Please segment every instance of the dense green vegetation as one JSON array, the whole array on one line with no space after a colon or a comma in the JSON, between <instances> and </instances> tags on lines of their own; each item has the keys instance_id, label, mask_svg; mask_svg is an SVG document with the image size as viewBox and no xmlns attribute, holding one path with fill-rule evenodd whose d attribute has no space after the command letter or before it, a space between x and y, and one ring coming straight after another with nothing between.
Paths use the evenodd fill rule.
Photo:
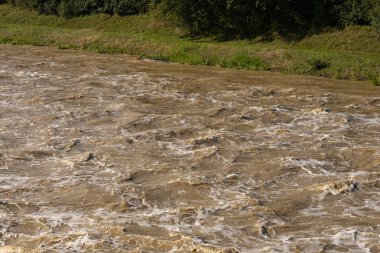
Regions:
<instances>
[{"instance_id":1,"label":"dense green vegetation","mask_svg":"<svg viewBox=\"0 0 380 253\"><path fill-rule=\"evenodd\" d=\"M53 14L66 17L79 16L97 13L116 14L121 16L145 13L150 9L158 9L163 14L173 17L185 27L192 36L205 36L213 35L220 39L251 38L259 36L271 37L275 32L290 39L321 31L329 27L345 27L349 25L369 25L380 26L380 0L374 0L3 0L15 6L25 7L37 10L41 14Z\"/></svg>"},{"instance_id":2,"label":"dense green vegetation","mask_svg":"<svg viewBox=\"0 0 380 253\"><path fill-rule=\"evenodd\" d=\"M322 31L327 28L336 27L341 28L350 25L367 25L378 22L380 16L380 12L375 7L380 5L379 0L261 0L257 1L251 0L211 0L207 1L201 0L163 0L163 9L175 13L193 35L216 35L223 39L236 38L250 38L262 35L269 37L276 33L289 38L297 38L305 35Z\"/></svg>"},{"instance_id":3,"label":"dense green vegetation","mask_svg":"<svg viewBox=\"0 0 380 253\"><path fill-rule=\"evenodd\" d=\"M80 16L85 15L97 13L115 14L124 16L125 15L132 15L147 12L151 0L1 0L15 6L28 8L37 10L41 14L49 14L58 15L66 17Z\"/></svg>"},{"instance_id":4,"label":"dense green vegetation","mask_svg":"<svg viewBox=\"0 0 380 253\"><path fill-rule=\"evenodd\" d=\"M126 53L137 57L191 64L199 64L233 68L278 71L297 74L305 74L352 80L370 80L375 84L380 84L380 16L376 14L380 12L379 1L365 0L344 0L304 1L305 5L321 2L325 4L330 3L344 2L340 9L328 8L335 16L322 11L308 18L300 6L298 11L301 16L293 19L286 16L295 14L289 8L285 17L276 12L271 16L270 11L262 12L257 10L258 5L251 9L247 7L245 13L239 4L252 2L232 0L228 1L169 0L143 1L123 0L0 0L13 3L0 5L0 43L6 43L24 45L47 45L64 49L68 48L89 50L101 53ZM279 3L282 1L254 1L258 3ZM286 3L301 3L302 1L287 0ZM258 16L251 17L256 9ZM352 3L348 9L348 2ZM40 15L41 13L54 15Z\"/></svg>"}]
</instances>

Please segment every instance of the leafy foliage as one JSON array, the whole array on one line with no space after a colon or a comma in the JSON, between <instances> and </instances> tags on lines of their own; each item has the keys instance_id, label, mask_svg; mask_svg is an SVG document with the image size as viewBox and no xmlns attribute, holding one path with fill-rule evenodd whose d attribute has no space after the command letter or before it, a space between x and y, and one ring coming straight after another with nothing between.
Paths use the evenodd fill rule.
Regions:
<instances>
[{"instance_id":1,"label":"leafy foliage","mask_svg":"<svg viewBox=\"0 0 380 253\"><path fill-rule=\"evenodd\" d=\"M38 10L40 14L53 14L68 17L81 16L96 13L103 13L122 16L146 13L153 6L158 8L163 14L173 17L186 28L191 36L214 36L219 40L253 38L259 36L269 38L276 33L282 36L290 38L298 38L313 33L319 32L330 27L344 27L352 25L372 25L380 29L380 0L0 0L5 1L14 5Z\"/></svg>"},{"instance_id":2,"label":"leafy foliage","mask_svg":"<svg viewBox=\"0 0 380 253\"><path fill-rule=\"evenodd\" d=\"M350 25L368 25L372 23L380 24L379 19L379 0L162 0L163 9L168 13L174 13L182 22L192 35L215 35L220 38L224 39L237 38L252 38L260 35L269 36L275 33L288 36L303 36L312 33L321 31L328 27L344 27ZM377 6L377 12L374 6Z\"/></svg>"},{"instance_id":3,"label":"leafy foliage","mask_svg":"<svg viewBox=\"0 0 380 253\"><path fill-rule=\"evenodd\" d=\"M41 14L49 14L58 15L66 17L80 16L97 13L103 13L121 15L121 16L138 14L147 12L149 6L150 0L3 0L13 5L26 8L35 9Z\"/></svg>"},{"instance_id":4,"label":"leafy foliage","mask_svg":"<svg viewBox=\"0 0 380 253\"><path fill-rule=\"evenodd\" d=\"M370 11L371 23L377 30L380 35L380 0L373 5L372 11L371 9Z\"/></svg>"}]
</instances>

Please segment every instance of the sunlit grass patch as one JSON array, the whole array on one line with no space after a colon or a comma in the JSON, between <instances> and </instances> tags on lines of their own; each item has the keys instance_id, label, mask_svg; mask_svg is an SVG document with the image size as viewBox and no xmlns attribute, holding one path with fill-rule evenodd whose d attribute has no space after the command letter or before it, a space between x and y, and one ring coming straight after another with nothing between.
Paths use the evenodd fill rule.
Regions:
<instances>
[{"instance_id":1,"label":"sunlit grass patch","mask_svg":"<svg viewBox=\"0 0 380 253\"><path fill-rule=\"evenodd\" d=\"M183 29L160 17L155 13L142 15L121 17L102 14L67 19L54 16L39 15L35 12L12 7L8 5L0 5L0 43L19 45L52 46L61 49L79 49L110 54L121 53L162 61L168 61L189 64L214 66L238 69L279 71L286 73L322 76L341 79L362 80L369 80L378 85L380 76L380 39L373 27L350 27L342 31L334 31L311 36L299 41L290 41L284 40L279 37L271 41L259 40L244 40L221 42L215 41L211 38L193 39L187 37Z\"/></svg>"}]
</instances>

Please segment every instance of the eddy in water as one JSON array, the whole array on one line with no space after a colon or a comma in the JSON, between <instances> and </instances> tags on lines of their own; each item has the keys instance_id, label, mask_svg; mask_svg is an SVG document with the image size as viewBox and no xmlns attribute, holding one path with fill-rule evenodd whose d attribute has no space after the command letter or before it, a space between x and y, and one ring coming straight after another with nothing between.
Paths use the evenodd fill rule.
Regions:
<instances>
[{"instance_id":1,"label":"eddy in water","mask_svg":"<svg viewBox=\"0 0 380 253\"><path fill-rule=\"evenodd\" d=\"M0 131L0 252L380 252L380 116L379 89L364 82L341 81L311 77L289 76L265 72L234 71L136 60L123 56L98 55L79 51L60 51L48 48L0 46Z\"/></svg>"}]
</instances>

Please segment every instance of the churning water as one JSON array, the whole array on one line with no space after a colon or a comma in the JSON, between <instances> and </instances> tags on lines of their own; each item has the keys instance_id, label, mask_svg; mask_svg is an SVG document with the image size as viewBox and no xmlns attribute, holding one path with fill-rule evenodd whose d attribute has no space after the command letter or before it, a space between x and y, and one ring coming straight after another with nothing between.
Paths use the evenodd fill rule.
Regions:
<instances>
[{"instance_id":1,"label":"churning water","mask_svg":"<svg viewBox=\"0 0 380 253\"><path fill-rule=\"evenodd\" d=\"M283 75L265 72L235 71L143 61L124 56L99 55L78 51L60 51L48 48L0 46L0 252L380 252L380 90L366 83Z\"/></svg>"}]
</instances>

